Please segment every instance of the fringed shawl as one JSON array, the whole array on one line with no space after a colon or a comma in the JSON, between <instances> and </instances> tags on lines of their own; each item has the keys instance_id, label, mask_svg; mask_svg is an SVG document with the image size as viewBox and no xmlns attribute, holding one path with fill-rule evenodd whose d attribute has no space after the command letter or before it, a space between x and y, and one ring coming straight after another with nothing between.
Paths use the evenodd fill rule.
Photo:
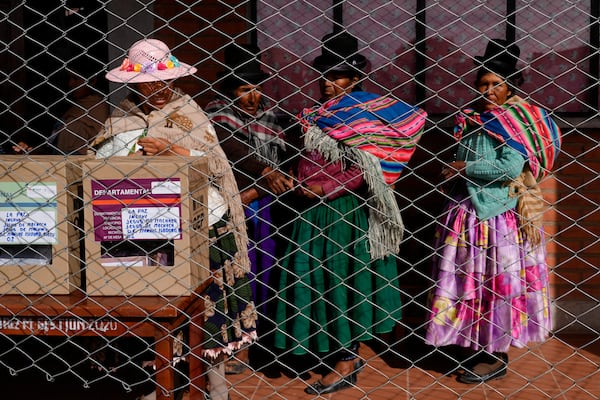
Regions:
<instances>
[{"instance_id":1,"label":"fringed shawl","mask_svg":"<svg viewBox=\"0 0 600 400\"><path fill-rule=\"evenodd\" d=\"M121 102L107 121L104 130L96 141L97 144L122 132L143 128L148 128L148 136L162 138L188 149L198 150L204 152L207 159L211 182L225 200L228 206L230 219L238 249L236 260L237 264L246 272L250 270L248 254L247 255L248 241L246 233L246 223L238 188L231 167L225 154L220 145L214 128L203 111L192 98L176 88L172 99L163 109L152 111L149 115L145 115L133 102L127 99Z\"/></svg>"},{"instance_id":2,"label":"fringed shawl","mask_svg":"<svg viewBox=\"0 0 600 400\"><path fill-rule=\"evenodd\" d=\"M523 154L528 160L531 171L538 182L542 180L552 168L558 156L562 141L560 129L552 119L547 111L539 107L523 102L514 103L509 102L492 110L481 113L469 108L463 110L456 116L455 137L459 140L468 124L482 127L487 134L504 143Z\"/></svg>"},{"instance_id":3,"label":"fringed shawl","mask_svg":"<svg viewBox=\"0 0 600 400\"><path fill-rule=\"evenodd\" d=\"M264 105L261 105L256 115L245 118L242 113L235 110L231 100L217 98L206 105L205 110L214 124L221 126L228 131L244 137L251 148L255 149L255 155L262 162L274 168L279 167L279 155L281 151L285 150L285 143L282 130L278 123L277 118L272 111L264 109Z\"/></svg>"},{"instance_id":4,"label":"fringed shawl","mask_svg":"<svg viewBox=\"0 0 600 400\"><path fill-rule=\"evenodd\" d=\"M423 132L427 114L422 110L395 99L365 92L353 92L341 98L331 101L318 108L304 111L303 122L308 125L315 124L328 135L334 139L350 147L354 147L372 154L379 160L385 180L389 185L396 181L410 159Z\"/></svg>"},{"instance_id":5,"label":"fringed shawl","mask_svg":"<svg viewBox=\"0 0 600 400\"><path fill-rule=\"evenodd\" d=\"M422 133L426 115L424 111L391 99L364 92L355 92L315 109L305 110L300 119L305 132L305 146L307 151L318 150L328 161L340 161L351 159L361 168L369 191L367 203L369 207L369 248L372 259L379 259L391 254L398 253L403 236L404 228L400 212L391 183L395 182L403 168L408 162Z\"/></svg>"}]
</instances>

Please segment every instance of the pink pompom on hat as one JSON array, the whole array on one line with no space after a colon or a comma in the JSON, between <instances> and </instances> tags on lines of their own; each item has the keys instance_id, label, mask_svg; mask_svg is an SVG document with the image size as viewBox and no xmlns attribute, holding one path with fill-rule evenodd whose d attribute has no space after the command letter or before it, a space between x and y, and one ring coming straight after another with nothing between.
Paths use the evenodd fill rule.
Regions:
<instances>
[{"instance_id":1,"label":"pink pompom on hat","mask_svg":"<svg viewBox=\"0 0 600 400\"><path fill-rule=\"evenodd\" d=\"M120 67L110 70L106 75L106 79L113 82L126 83L137 83L172 80L177 78L194 74L198 69L188 64L180 62L177 58L172 55L167 45L162 41L155 39L143 39L133 44L128 53L128 57L124 59Z\"/></svg>"}]
</instances>

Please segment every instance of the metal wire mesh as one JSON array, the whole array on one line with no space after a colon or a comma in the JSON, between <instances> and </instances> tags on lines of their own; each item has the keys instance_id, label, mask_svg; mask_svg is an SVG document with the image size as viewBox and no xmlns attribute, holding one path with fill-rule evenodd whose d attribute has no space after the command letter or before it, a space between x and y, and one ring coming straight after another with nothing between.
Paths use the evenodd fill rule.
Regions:
<instances>
[{"instance_id":1,"label":"metal wire mesh","mask_svg":"<svg viewBox=\"0 0 600 400\"><path fill-rule=\"evenodd\" d=\"M373 339L360 350L369 377L342 394L352 398L536 398L598 398L600 311L598 155L599 6L596 1L532 1L528 0L310 1L190 1L2 0L3 46L1 53L2 76L0 212L0 368L12 386L27 384L31 376L68 383L72 397L83 396L78 390L96 386L114 393L115 398L135 398L155 394L168 398L209 396L206 381L211 362L200 354L207 344L205 318L213 310L201 289L209 277L207 190L214 177L189 157L147 157L141 162L95 160L89 130L96 134L133 88L104 80L105 72L120 65L132 43L145 37L163 40L180 61L198 68L197 73L177 79L176 85L202 108L220 94L226 77L225 48L232 43L258 44L262 70L270 72L261 89L288 139L287 150L299 150L297 114L320 102L319 77L312 61L321 54L322 38L329 33L345 31L358 38L358 52L368 58L362 89L414 104L428 112L426 129L413 157L393 190L405 224L405 237L396 256L397 280L389 283L403 298L395 332ZM563 132L563 146L552 174L541 182L546 210L544 214L553 329L547 342L519 349L509 364L509 384L458 385L443 365L457 363L461 352L424 345L424 336L429 314L428 297L436 283L431 274L435 230L447 199L438 174L453 156L453 116L475 97L476 56L483 54L489 39L505 38L521 47L518 68L525 78L518 95L549 110ZM263 204L255 210L254 222L270 225L271 233L260 241L275 241L274 254L258 254L263 263L274 262L272 270L252 274L258 321L259 341L249 346L250 362L244 352L233 352L246 368L226 379L231 398L300 398L316 367L328 363L311 349L301 364L290 351L272 348L271 337L280 328L272 310L280 303L295 307L296 298L283 298L278 279L294 222L312 205L288 193L274 197L268 218ZM97 100L92 106L77 103L77 91L90 83ZM65 125L74 145L66 150L55 135ZM241 158L229 160L232 168L254 183ZM133 210L129 205L154 204L160 198L161 206ZM36 384L12 390L36 395ZM156 196L139 195L153 190L158 178L162 191ZM137 193L120 198L109 190ZM250 248L259 251L264 243L250 243ZM85 68L76 66L83 53ZM222 143L239 137L218 137Z\"/></svg>"}]
</instances>

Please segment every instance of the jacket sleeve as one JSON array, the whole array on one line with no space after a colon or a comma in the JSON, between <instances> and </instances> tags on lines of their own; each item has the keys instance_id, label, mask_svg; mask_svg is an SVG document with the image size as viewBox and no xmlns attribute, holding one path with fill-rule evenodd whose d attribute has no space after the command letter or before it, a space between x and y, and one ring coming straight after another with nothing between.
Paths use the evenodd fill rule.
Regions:
<instances>
[{"instance_id":1,"label":"jacket sleeve","mask_svg":"<svg viewBox=\"0 0 600 400\"><path fill-rule=\"evenodd\" d=\"M262 182L261 173L268 165L260 161L252 155L252 149L243 139L218 124L212 124L215 128L221 146L232 165L235 176L241 191L254 187L262 198L268 191Z\"/></svg>"},{"instance_id":2,"label":"jacket sleeve","mask_svg":"<svg viewBox=\"0 0 600 400\"><path fill-rule=\"evenodd\" d=\"M64 154L86 154L88 150L88 145L91 145L95 138L101 130L105 121L108 117L109 112L107 103L102 102L95 105L88 110L83 109L82 106L72 106L65 114L63 118L65 124L57 134L57 140L56 145L59 151Z\"/></svg>"},{"instance_id":3,"label":"jacket sleeve","mask_svg":"<svg viewBox=\"0 0 600 400\"><path fill-rule=\"evenodd\" d=\"M521 173L526 161L524 157L517 151L505 144L493 149L484 150L488 154L481 154L479 159L471 161L467 161L466 165L465 172L468 177L474 178L486 181L504 181L516 179Z\"/></svg>"}]
</instances>

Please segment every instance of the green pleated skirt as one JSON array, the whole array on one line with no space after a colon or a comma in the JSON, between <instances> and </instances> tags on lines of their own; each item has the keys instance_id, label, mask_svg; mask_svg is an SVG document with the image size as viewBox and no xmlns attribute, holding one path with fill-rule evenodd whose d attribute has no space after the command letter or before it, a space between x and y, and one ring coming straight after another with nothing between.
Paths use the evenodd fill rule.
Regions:
<instances>
[{"instance_id":1,"label":"green pleated skirt","mask_svg":"<svg viewBox=\"0 0 600 400\"><path fill-rule=\"evenodd\" d=\"M356 196L348 195L329 202L319 204L307 211L295 222L290 243L281 264L282 271L278 289L279 300L275 316L277 329L275 333L275 346L298 355L309 353L329 353L350 347L353 342L368 340L375 334L390 333L401 317L401 299L398 281L398 272L395 257L389 256L381 260L371 261L368 249L368 214Z\"/></svg>"}]
</instances>

